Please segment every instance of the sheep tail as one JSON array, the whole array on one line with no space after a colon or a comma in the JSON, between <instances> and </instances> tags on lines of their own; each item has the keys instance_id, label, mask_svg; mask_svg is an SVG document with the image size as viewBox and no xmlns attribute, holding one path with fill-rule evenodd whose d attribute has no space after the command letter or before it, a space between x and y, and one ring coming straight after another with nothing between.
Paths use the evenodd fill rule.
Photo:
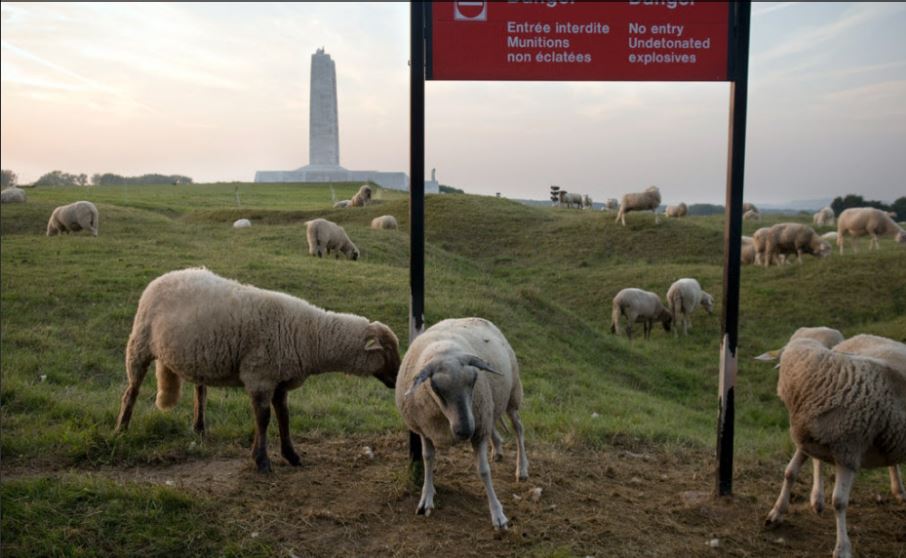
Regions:
<instances>
[{"instance_id":1,"label":"sheep tail","mask_svg":"<svg viewBox=\"0 0 906 558\"><path fill-rule=\"evenodd\" d=\"M158 361L156 368L157 391L156 402L156 406L162 410L166 410L175 406L180 396L181 383L181 378L165 366Z\"/></svg>"},{"instance_id":2,"label":"sheep tail","mask_svg":"<svg viewBox=\"0 0 906 558\"><path fill-rule=\"evenodd\" d=\"M616 335L619 331L619 323L621 312L621 307L617 304L613 304L612 316L611 333Z\"/></svg>"},{"instance_id":3,"label":"sheep tail","mask_svg":"<svg viewBox=\"0 0 906 558\"><path fill-rule=\"evenodd\" d=\"M683 303L682 292L678 289L672 293L672 297L668 300L668 304L670 311L672 320L674 324L678 323L678 311L683 309Z\"/></svg>"}]
</instances>

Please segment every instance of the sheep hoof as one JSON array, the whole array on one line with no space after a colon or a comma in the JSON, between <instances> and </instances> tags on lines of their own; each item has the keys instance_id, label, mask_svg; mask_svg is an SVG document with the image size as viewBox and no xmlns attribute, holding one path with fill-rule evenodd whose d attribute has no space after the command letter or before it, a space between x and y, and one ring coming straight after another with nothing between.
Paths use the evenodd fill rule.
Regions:
<instances>
[{"instance_id":1,"label":"sheep hoof","mask_svg":"<svg viewBox=\"0 0 906 558\"><path fill-rule=\"evenodd\" d=\"M417 511L417 515L425 515L423 516L428 517L430 516L432 511L433 511L433 507L426 507L423 505L418 507Z\"/></svg>"},{"instance_id":2,"label":"sheep hoof","mask_svg":"<svg viewBox=\"0 0 906 558\"><path fill-rule=\"evenodd\" d=\"M816 515L821 515L824 510L824 502L820 502L816 501L811 503L811 508Z\"/></svg>"},{"instance_id":3,"label":"sheep hoof","mask_svg":"<svg viewBox=\"0 0 906 558\"><path fill-rule=\"evenodd\" d=\"M528 474L526 473L518 473L517 476L517 481L526 481L528 478Z\"/></svg>"},{"instance_id":4,"label":"sheep hoof","mask_svg":"<svg viewBox=\"0 0 906 558\"><path fill-rule=\"evenodd\" d=\"M775 512L773 509L768 515L764 522L764 526L768 528L773 528L779 526L782 522L782 514Z\"/></svg>"},{"instance_id":5,"label":"sheep hoof","mask_svg":"<svg viewBox=\"0 0 906 558\"><path fill-rule=\"evenodd\" d=\"M301 466L301 460L298 454L294 452L288 452L283 454L283 456L290 465L296 467Z\"/></svg>"},{"instance_id":6,"label":"sheep hoof","mask_svg":"<svg viewBox=\"0 0 906 558\"><path fill-rule=\"evenodd\" d=\"M269 459L265 459L257 462L257 469L259 473L265 474L272 473L272 467Z\"/></svg>"}]
</instances>

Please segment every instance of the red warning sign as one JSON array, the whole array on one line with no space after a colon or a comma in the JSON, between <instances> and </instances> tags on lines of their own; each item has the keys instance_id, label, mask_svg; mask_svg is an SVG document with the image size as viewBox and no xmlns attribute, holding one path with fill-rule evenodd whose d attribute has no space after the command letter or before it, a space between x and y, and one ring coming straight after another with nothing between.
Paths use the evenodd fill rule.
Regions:
<instances>
[{"instance_id":1,"label":"red warning sign","mask_svg":"<svg viewBox=\"0 0 906 558\"><path fill-rule=\"evenodd\" d=\"M431 2L429 68L428 79L443 80L587 80L610 81L728 81L729 20L730 16L729 2L631 0L626 2L538 1L508 1L489 2Z\"/></svg>"}]
</instances>

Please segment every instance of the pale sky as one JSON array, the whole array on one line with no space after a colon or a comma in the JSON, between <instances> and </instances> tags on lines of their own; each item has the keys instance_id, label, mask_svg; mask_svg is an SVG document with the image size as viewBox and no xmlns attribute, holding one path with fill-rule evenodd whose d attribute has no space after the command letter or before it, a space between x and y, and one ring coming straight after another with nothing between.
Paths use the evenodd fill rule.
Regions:
<instances>
[{"instance_id":1,"label":"pale sky","mask_svg":"<svg viewBox=\"0 0 906 558\"><path fill-rule=\"evenodd\" d=\"M49 171L184 174L198 182L252 180L256 170L290 170L308 164L308 111L310 56L323 46L337 67L341 165L353 170L408 171L409 3L379 3L209 4L74 4L2 3L2 168L15 170L24 184ZM438 181L475 193L544 200L551 183L601 199L654 184L662 189L665 204L679 201L723 203L726 175L729 85L725 83L556 82L427 82L426 87L426 169L437 168ZM887 201L906 194L906 3L754 3L750 66L746 200L768 203L854 194Z\"/></svg>"}]
</instances>

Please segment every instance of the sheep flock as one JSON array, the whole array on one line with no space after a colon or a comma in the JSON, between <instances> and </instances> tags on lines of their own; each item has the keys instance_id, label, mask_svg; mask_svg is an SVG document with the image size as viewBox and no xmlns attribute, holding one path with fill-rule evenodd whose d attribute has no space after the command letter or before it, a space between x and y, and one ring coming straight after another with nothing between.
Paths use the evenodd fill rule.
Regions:
<instances>
[{"instance_id":1,"label":"sheep flock","mask_svg":"<svg viewBox=\"0 0 906 558\"><path fill-rule=\"evenodd\" d=\"M468 445L493 529L509 528L512 496L495 491L491 464L505 460L504 434L511 435L515 452L505 465L518 483L529 479L530 420L523 426L524 389L531 389L534 363L518 356L502 328L483 316L452 317L432 316L435 322L402 348L396 333L381 321L355 313L330 310L317 305L318 289L313 287L305 299L287 292L245 284L199 266L168 271L150 279L139 297L128 339L124 340L125 382L113 431L127 437L135 407L151 403L139 397L148 369L154 364L155 406L164 412L178 405L184 382L192 385L194 411L190 427L201 436L208 432L207 407L208 388L241 388L249 398L252 423L249 450L257 473L275 474L268 450L269 424L274 415L282 459L293 468L304 464L291 436L288 395L313 376L337 372L377 380L392 392L399 425L415 434L421 444L423 467L416 513L440 522L459 513L441 505L443 492L461 489L442 482L450 464L438 456L458 444ZM906 461L906 345L897 340L857 333L848 338L834 328L818 327L798 329L782 347L758 358L777 361L777 395L787 411L794 453L778 483L781 491L764 522L775 527L788 515L798 473L805 462L812 459L813 481L809 503L820 514L825 504L822 463L834 466L832 505L836 521L835 558L854 556L847 521L851 490L860 469L888 468L892 498L906 503L899 465ZM658 276L630 279L619 290L577 294L584 302L592 298L602 318L594 327L603 330L608 317L611 336L603 336L602 350L613 349L624 359L658 346L705 346L705 327L692 325L692 317L716 324L717 286L714 277L676 277L671 269ZM870 237L868 252L880 249L880 237L906 245L906 232L888 213L872 208L850 208L837 215L827 206L812 216L812 226L796 222L772 222L741 238L740 258L749 273L794 276L825 258L840 258L848 241L854 253L862 236ZM377 213L376 187L365 183L348 199L326 204L319 216L298 220L299 265L315 273L332 265L361 274L363 254L355 243L397 242L405 232L394 215ZM661 190L653 186L604 200L601 210L616 213L615 218L596 212L570 212L577 219L597 219L612 232L627 235L666 229L679 235L693 218L685 201L667 204L660 224ZM46 237L82 232L99 236L99 209L88 200L53 208L46 226ZM591 195L552 189L551 202L562 208L592 209ZM268 226L256 220L253 230L229 233L236 241L248 239ZM762 213L749 202L743 208L745 221L762 221ZM25 203L25 195L11 189L3 191L3 203ZM233 229L252 228L250 218L233 220ZM633 333L640 323L644 342L633 345ZM654 224L644 215L626 217L633 212L653 212ZM635 237L640 254L647 251L639 235ZM97 245L106 238L84 240ZM512 337L517 349L524 340ZM376 289L367 296L385 296ZM668 334L654 331L658 323ZM42 239L50 244L68 240ZM303 226L307 251L301 243Z\"/></svg>"}]
</instances>

